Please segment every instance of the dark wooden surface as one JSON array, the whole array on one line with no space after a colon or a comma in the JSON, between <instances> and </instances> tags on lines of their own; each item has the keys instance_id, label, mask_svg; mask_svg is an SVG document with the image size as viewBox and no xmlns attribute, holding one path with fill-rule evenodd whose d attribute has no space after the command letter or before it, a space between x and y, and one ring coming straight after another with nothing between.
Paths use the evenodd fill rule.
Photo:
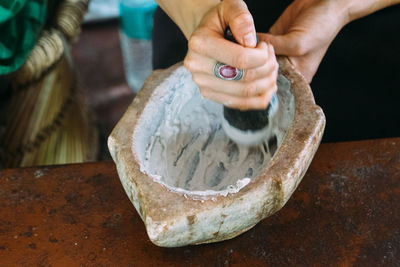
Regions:
<instances>
[{"instance_id":1,"label":"dark wooden surface","mask_svg":"<svg viewBox=\"0 0 400 267\"><path fill-rule=\"evenodd\" d=\"M264 220L254 228L234 239L218 243L177 248L161 248L152 244L147 237L143 223L124 193L112 162L104 162L36 168L0 170L0 266L236 266L240 265L261 266L400 266L400 138L321 145L300 186L284 208L274 215Z\"/></svg>"}]
</instances>

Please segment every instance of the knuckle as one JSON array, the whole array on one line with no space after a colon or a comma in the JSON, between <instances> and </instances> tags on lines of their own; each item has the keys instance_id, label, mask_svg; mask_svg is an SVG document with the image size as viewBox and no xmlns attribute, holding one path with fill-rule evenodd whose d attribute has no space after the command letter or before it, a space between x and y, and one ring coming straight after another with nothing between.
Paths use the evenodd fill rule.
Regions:
<instances>
[{"instance_id":1,"label":"knuckle","mask_svg":"<svg viewBox=\"0 0 400 267\"><path fill-rule=\"evenodd\" d=\"M270 57L268 61L272 63L272 64L276 69L279 65L277 59L275 55L274 55Z\"/></svg>"},{"instance_id":2,"label":"knuckle","mask_svg":"<svg viewBox=\"0 0 400 267\"><path fill-rule=\"evenodd\" d=\"M268 94L265 94L261 103L262 107L262 109L266 109L268 107L270 100L270 96L269 98Z\"/></svg>"},{"instance_id":3,"label":"knuckle","mask_svg":"<svg viewBox=\"0 0 400 267\"><path fill-rule=\"evenodd\" d=\"M277 74L279 69L279 65L277 61L275 60L274 66L274 70L277 76Z\"/></svg>"},{"instance_id":4,"label":"knuckle","mask_svg":"<svg viewBox=\"0 0 400 267\"><path fill-rule=\"evenodd\" d=\"M274 93L276 92L278 88L277 85L276 79L270 79L264 84L268 84L267 85L268 90L266 90L267 94L267 99L271 98L273 94Z\"/></svg>"},{"instance_id":5,"label":"knuckle","mask_svg":"<svg viewBox=\"0 0 400 267\"><path fill-rule=\"evenodd\" d=\"M261 53L259 53L259 56L261 64L264 65L270 64L270 63L273 59L274 57L275 59L275 56L271 56L269 53L268 48L266 45L265 49L261 50Z\"/></svg>"},{"instance_id":6,"label":"knuckle","mask_svg":"<svg viewBox=\"0 0 400 267\"><path fill-rule=\"evenodd\" d=\"M184 63L185 68L192 72L194 69L195 64L193 59L189 56L187 56L186 58L185 56Z\"/></svg>"},{"instance_id":7,"label":"knuckle","mask_svg":"<svg viewBox=\"0 0 400 267\"><path fill-rule=\"evenodd\" d=\"M263 94L263 95L259 97L259 100L257 104L257 108L261 109L265 109L267 108L269 104L270 98L268 93L267 93Z\"/></svg>"},{"instance_id":8,"label":"knuckle","mask_svg":"<svg viewBox=\"0 0 400 267\"><path fill-rule=\"evenodd\" d=\"M262 65L267 65L271 60L271 59L268 55L267 53L262 53L260 56L260 61Z\"/></svg>"},{"instance_id":9,"label":"knuckle","mask_svg":"<svg viewBox=\"0 0 400 267\"><path fill-rule=\"evenodd\" d=\"M189 51L191 50L196 52L200 52L202 51L203 43L203 38L198 34L193 34L190 38L188 42L188 47Z\"/></svg>"},{"instance_id":10,"label":"knuckle","mask_svg":"<svg viewBox=\"0 0 400 267\"><path fill-rule=\"evenodd\" d=\"M255 90L256 92L256 87L255 83L246 83L243 89L243 95L247 97L254 95Z\"/></svg>"},{"instance_id":11,"label":"knuckle","mask_svg":"<svg viewBox=\"0 0 400 267\"><path fill-rule=\"evenodd\" d=\"M275 84L278 77L278 69L276 66L273 71L271 77L272 75L273 82L274 80Z\"/></svg>"},{"instance_id":12,"label":"knuckle","mask_svg":"<svg viewBox=\"0 0 400 267\"><path fill-rule=\"evenodd\" d=\"M259 86L256 88L258 89L257 92L259 96L263 95L269 91L273 88L275 82L273 78L269 77L267 77L260 80L259 81Z\"/></svg>"},{"instance_id":13,"label":"knuckle","mask_svg":"<svg viewBox=\"0 0 400 267\"><path fill-rule=\"evenodd\" d=\"M251 15L248 11L241 11L241 12L237 14L235 18L232 22L233 27L247 27L252 25L253 21L253 19Z\"/></svg>"},{"instance_id":14,"label":"knuckle","mask_svg":"<svg viewBox=\"0 0 400 267\"><path fill-rule=\"evenodd\" d=\"M192 79L196 84L200 86L201 79L199 79L198 75L192 75Z\"/></svg>"},{"instance_id":15,"label":"knuckle","mask_svg":"<svg viewBox=\"0 0 400 267\"><path fill-rule=\"evenodd\" d=\"M272 92L275 93L278 91L278 87L276 83L275 83L273 87L272 88Z\"/></svg>"},{"instance_id":16,"label":"knuckle","mask_svg":"<svg viewBox=\"0 0 400 267\"><path fill-rule=\"evenodd\" d=\"M246 82L250 82L254 80L255 80L256 76L256 70L252 69L249 69L245 71L244 80Z\"/></svg>"},{"instance_id":17,"label":"knuckle","mask_svg":"<svg viewBox=\"0 0 400 267\"><path fill-rule=\"evenodd\" d=\"M278 74L279 66L276 62L274 63L273 63L268 67L269 71L269 72L268 76L272 78L270 79L276 80Z\"/></svg>"},{"instance_id":18,"label":"knuckle","mask_svg":"<svg viewBox=\"0 0 400 267\"><path fill-rule=\"evenodd\" d=\"M248 110L249 108L249 100L246 98L244 98L239 105L238 109L239 108L241 110Z\"/></svg>"},{"instance_id":19,"label":"knuckle","mask_svg":"<svg viewBox=\"0 0 400 267\"><path fill-rule=\"evenodd\" d=\"M271 58L273 57L269 58L267 63L269 68L273 70L274 72L278 67L279 66L275 57L273 58Z\"/></svg>"},{"instance_id":20,"label":"knuckle","mask_svg":"<svg viewBox=\"0 0 400 267\"><path fill-rule=\"evenodd\" d=\"M304 39L300 39L294 44L293 48L293 52L295 56L302 56L306 54L307 52L307 45L305 40Z\"/></svg>"},{"instance_id":21,"label":"knuckle","mask_svg":"<svg viewBox=\"0 0 400 267\"><path fill-rule=\"evenodd\" d=\"M193 74L192 77L193 81L200 87L205 87L206 85L205 79L199 76L200 75Z\"/></svg>"},{"instance_id":22,"label":"knuckle","mask_svg":"<svg viewBox=\"0 0 400 267\"><path fill-rule=\"evenodd\" d=\"M204 98L208 98L209 100L210 96L210 91L206 89L202 88L199 88L201 94Z\"/></svg>"},{"instance_id":23,"label":"knuckle","mask_svg":"<svg viewBox=\"0 0 400 267\"><path fill-rule=\"evenodd\" d=\"M236 56L234 61L235 67L236 67L240 69L246 69L248 65L248 56L244 53L240 53L240 54Z\"/></svg>"}]
</instances>

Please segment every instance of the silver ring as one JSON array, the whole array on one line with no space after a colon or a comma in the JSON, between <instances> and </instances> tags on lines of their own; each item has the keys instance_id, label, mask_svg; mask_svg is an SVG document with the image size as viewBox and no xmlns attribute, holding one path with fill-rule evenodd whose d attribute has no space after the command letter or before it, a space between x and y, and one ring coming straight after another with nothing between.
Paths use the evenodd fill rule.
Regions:
<instances>
[{"instance_id":1,"label":"silver ring","mask_svg":"<svg viewBox=\"0 0 400 267\"><path fill-rule=\"evenodd\" d=\"M215 76L221 79L226 80L235 80L237 81L243 78L244 74L244 70L232 67L232 66L227 65L220 62L217 62L214 67L214 72Z\"/></svg>"}]
</instances>

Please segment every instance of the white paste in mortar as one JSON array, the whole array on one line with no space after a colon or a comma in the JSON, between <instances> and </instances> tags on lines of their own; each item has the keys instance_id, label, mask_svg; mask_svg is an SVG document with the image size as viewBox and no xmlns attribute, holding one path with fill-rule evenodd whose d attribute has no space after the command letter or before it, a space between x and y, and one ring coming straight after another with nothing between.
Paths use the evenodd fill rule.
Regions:
<instances>
[{"instance_id":1,"label":"white paste in mortar","mask_svg":"<svg viewBox=\"0 0 400 267\"><path fill-rule=\"evenodd\" d=\"M179 67L173 74L154 90L151 99L145 108L135 130L133 141L133 148L141 165L141 171L154 178L155 181L167 186L170 190L187 194L201 196L224 195L237 192L247 184L267 167L273 154L280 145L293 119L294 113L294 98L290 91L290 84L288 80L280 75L278 79L278 88L279 110L271 122L272 126L271 136L266 136L264 144L256 147L240 146L229 140L221 127L222 119L222 106L203 98L199 92L198 87L193 83L190 73L183 67ZM275 144L272 136L276 136Z\"/></svg>"}]
</instances>

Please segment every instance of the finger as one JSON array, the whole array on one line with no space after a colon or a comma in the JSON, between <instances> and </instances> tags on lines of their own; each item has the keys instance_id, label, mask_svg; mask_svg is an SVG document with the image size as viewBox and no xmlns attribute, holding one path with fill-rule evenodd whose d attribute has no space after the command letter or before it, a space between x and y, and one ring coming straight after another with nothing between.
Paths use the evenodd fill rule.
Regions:
<instances>
[{"instance_id":1,"label":"finger","mask_svg":"<svg viewBox=\"0 0 400 267\"><path fill-rule=\"evenodd\" d=\"M210 58L212 58L220 62L242 69L246 69L258 67L264 65L267 60L267 55L265 49L258 45L256 48L247 48L224 39L220 36L213 32L203 33L200 31L196 31L189 40L189 50Z\"/></svg>"},{"instance_id":2,"label":"finger","mask_svg":"<svg viewBox=\"0 0 400 267\"><path fill-rule=\"evenodd\" d=\"M249 69L244 71L244 75L241 81L246 82L251 82L256 80L263 79L267 77L272 76L275 71L277 74L278 64L275 57L274 59L268 60L268 62L264 66L257 68Z\"/></svg>"},{"instance_id":3,"label":"finger","mask_svg":"<svg viewBox=\"0 0 400 267\"><path fill-rule=\"evenodd\" d=\"M320 49L306 55L302 57L293 57L289 58L290 62L301 72L308 83L311 83L312 79L315 74L322 59L323 58L328 47L327 46L325 47Z\"/></svg>"},{"instance_id":4,"label":"finger","mask_svg":"<svg viewBox=\"0 0 400 267\"><path fill-rule=\"evenodd\" d=\"M252 97L259 96L264 94L268 91L274 91L276 86L276 73L258 80L250 82L223 80L211 75L201 73L197 73L193 75L193 81L202 89L206 89L215 92L227 95L239 97Z\"/></svg>"},{"instance_id":5,"label":"finger","mask_svg":"<svg viewBox=\"0 0 400 267\"><path fill-rule=\"evenodd\" d=\"M271 90L262 95L254 97L246 97L246 98L228 95L208 89L209 88L200 89L201 93L204 97L216 102L223 104L225 106L242 110L261 110L267 108L269 103L271 100L273 95L276 91Z\"/></svg>"},{"instance_id":6,"label":"finger","mask_svg":"<svg viewBox=\"0 0 400 267\"><path fill-rule=\"evenodd\" d=\"M268 46L265 42L261 42L259 45L263 47L268 58L267 62L263 66L255 68L247 69L244 72L244 76L241 81L250 82L254 81L258 79L264 78L269 75L277 66L276 58L273 51L272 45ZM184 64L187 69L193 73L200 73L212 75L216 61L192 51L189 51L186 56L184 60Z\"/></svg>"},{"instance_id":7,"label":"finger","mask_svg":"<svg viewBox=\"0 0 400 267\"><path fill-rule=\"evenodd\" d=\"M263 66L255 68L247 69L245 70L244 74L243 81L250 82L259 79L264 78L271 75L271 73L275 70L277 70L278 65L273 47L272 45L268 45L268 44L264 42L261 42L257 45L264 50L265 50L265 54L267 58L266 62Z\"/></svg>"},{"instance_id":8,"label":"finger","mask_svg":"<svg viewBox=\"0 0 400 267\"><path fill-rule=\"evenodd\" d=\"M261 33L258 35L261 40L271 43L274 47L276 54L280 55L293 56L302 56L308 53L310 49L307 47L306 42L297 32L290 32L284 35L279 35L265 34Z\"/></svg>"},{"instance_id":9,"label":"finger","mask_svg":"<svg viewBox=\"0 0 400 267\"><path fill-rule=\"evenodd\" d=\"M189 41L189 46L188 53L198 54L204 57L210 58L228 65L241 69L247 69L256 68L265 65L268 59L268 47L262 42L255 48L246 48L242 46L223 39L223 38L212 33L208 36L197 32L195 32Z\"/></svg>"},{"instance_id":10,"label":"finger","mask_svg":"<svg viewBox=\"0 0 400 267\"><path fill-rule=\"evenodd\" d=\"M224 1L221 10L223 18L225 22L230 28L237 42L243 46L250 47L255 47L257 44L256 33L253 18L246 5L244 1L232 0L227 0L229 1Z\"/></svg>"}]
</instances>

